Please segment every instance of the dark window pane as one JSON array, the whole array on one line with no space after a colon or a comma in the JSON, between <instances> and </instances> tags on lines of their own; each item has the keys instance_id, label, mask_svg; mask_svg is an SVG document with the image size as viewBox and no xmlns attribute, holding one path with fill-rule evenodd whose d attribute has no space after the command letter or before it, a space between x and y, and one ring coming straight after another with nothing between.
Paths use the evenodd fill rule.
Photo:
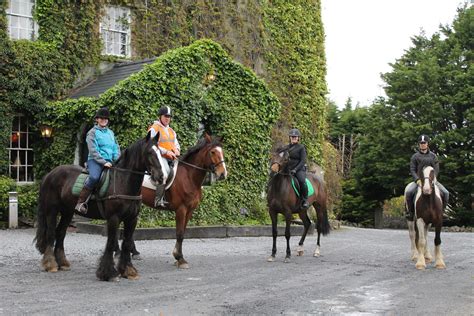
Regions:
<instances>
[{"instance_id":1,"label":"dark window pane","mask_svg":"<svg viewBox=\"0 0 474 316\"><path fill-rule=\"evenodd\" d=\"M19 174L18 181L26 181L26 168L24 167L19 167Z\"/></svg>"},{"instance_id":2,"label":"dark window pane","mask_svg":"<svg viewBox=\"0 0 474 316\"><path fill-rule=\"evenodd\" d=\"M18 130L19 126L19 117L17 116L15 116L13 120L12 127L12 131L18 131L19 129Z\"/></svg>"},{"instance_id":3,"label":"dark window pane","mask_svg":"<svg viewBox=\"0 0 474 316\"><path fill-rule=\"evenodd\" d=\"M27 124L28 120L24 117L20 117L20 131L22 132L26 132L27 130Z\"/></svg>"},{"instance_id":4,"label":"dark window pane","mask_svg":"<svg viewBox=\"0 0 474 316\"><path fill-rule=\"evenodd\" d=\"M20 133L20 148L27 148L27 141L26 143L27 138L27 134L25 133Z\"/></svg>"},{"instance_id":5,"label":"dark window pane","mask_svg":"<svg viewBox=\"0 0 474 316\"><path fill-rule=\"evenodd\" d=\"M33 151L29 150L31 151L27 151L27 159L26 164L29 165L33 165L34 161L34 156Z\"/></svg>"},{"instance_id":6,"label":"dark window pane","mask_svg":"<svg viewBox=\"0 0 474 316\"><path fill-rule=\"evenodd\" d=\"M26 152L24 151L20 151L20 163L21 165L25 165L26 163Z\"/></svg>"},{"instance_id":7,"label":"dark window pane","mask_svg":"<svg viewBox=\"0 0 474 316\"><path fill-rule=\"evenodd\" d=\"M11 151L10 164L12 165L16 165L15 161L19 158L17 158L18 156L18 151L14 150ZM18 160L18 164L19 164L19 160Z\"/></svg>"},{"instance_id":8,"label":"dark window pane","mask_svg":"<svg viewBox=\"0 0 474 316\"><path fill-rule=\"evenodd\" d=\"M33 167L27 167L27 181L31 181L30 182L34 181Z\"/></svg>"}]
</instances>

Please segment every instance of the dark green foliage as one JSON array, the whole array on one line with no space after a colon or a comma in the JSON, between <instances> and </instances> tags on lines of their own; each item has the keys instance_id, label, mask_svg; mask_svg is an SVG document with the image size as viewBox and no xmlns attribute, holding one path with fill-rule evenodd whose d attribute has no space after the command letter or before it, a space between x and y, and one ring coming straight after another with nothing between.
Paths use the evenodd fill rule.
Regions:
<instances>
[{"instance_id":1,"label":"dark green foliage","mask_svg":"<svg viewBox=\"0 0 474 316\"><path fill-rule=\"evenodd\" d=\"M46 172L56 165L73 162L77 133L86 119L91 120L98 107L107 106L111 112L111 125L122 148L126 147L137 139L145 136L148 125L157 117L158 109L165 104L176 110L172 124L178 135L183 151L197 142L198 123L202 122L210 133L224 137L224 145L229 176L227 180L205 189L203 202L193 221L208 224L239 221L239 207L251 209L259 198L267 178L267 159L271 144L270 131L279 114L280 105L277 99L268 89L263 82L247 69L232 61L224 50L217 44L208 40L201 40L189 46L169 51L139 73L123 81L102 95L97 100L88 98L53 103L48 108L48 118L55 129L56 135L52 146L44 148L37 163ZM208 81L207 76L212 73L215 77L215 81Z\"/></svg>"},{"instance_id":2,"label":"dark green foliage","mask_svg":"<svg viewBox=\"0 0 474 316\"><path fill-rule=\"evenodd\" d=\"M399 59L392 65L393 71L382 75L387 84L386 89L388 100L379 100L373 104L363 125L362 134L356 154L353 172L355 183L355 190L346 193L351 194L350 203L362 205L362 201L356 201L360 196L365 202L373 203L374 210L385 200L402 195L405 185L412 180L409 174L409 163L419 135L423 133L431 136L432 140L430 147L440 157L440 173L438 179L452 193L450 201L453 222L460 225L474 225L474 216L471 205L474 179L473 147L474 129L472 125L474 97L473 91L474 77L473 67L474 7L469 9L461 9L451 28L445 27L438 33L428 38L422 34L413 38L413 46Z\"/></svg>"}]
</instances>

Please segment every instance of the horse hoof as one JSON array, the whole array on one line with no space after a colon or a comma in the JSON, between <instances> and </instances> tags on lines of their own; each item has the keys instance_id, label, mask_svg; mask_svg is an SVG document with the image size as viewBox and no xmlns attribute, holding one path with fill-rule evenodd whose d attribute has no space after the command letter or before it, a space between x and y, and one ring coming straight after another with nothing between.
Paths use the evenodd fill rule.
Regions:
<instances>
[{"instance_id":1,"label":"horse hoof","mask_svg":"<svg viewBox=\"0 0 474 316\"><path fill-rule=\"evenodd\" d=\"M273 262L275 258L276 257L271 256L267 258L267 262Z\"/></svg>"},{"instance_id":2,"label":"horse hoof","mask_svg":"<svg viewBox=\"0 0 474 316\"><path fill-rule=\"evenodd\" d=\"M420 270L424 270L426 266L422 264L416 264L416 269Z\"/></svg>"},{"instance_id":3,"label":"horse hoof","mask_svg":"<svg viewBox=\"0 0 474 316\"><path fill-rule=\"evenodd\" d=\"M52 267L54 268L51 268L45 271L53 273L58 272L58 268L56 267Z\"/></svg>"},{"instance_id":4,"label":"horse hoof","mask_svg":"<svg viewBox=\"0 0 474 316\"><path fill-rule=\"evenodd\" d=\"M189 269L189 264L186 262L184 262L176 261L175 264L179 269Z\"/></svg>"},{"instance_id":5,"label":"horse hoof","mask_svg":"<svg viewBox=\"0 0 474 316\"><path fill-rule=\"evenodd\" d=\"M141 277L137 274L136 275L130 276L127 277L128 280L137 280Z\"/></svg>"},{"instance_id":6,"label":"horse hoof","mask_svg":"<svg viewBox=\"0 0 474 316\"><path fill-rule=\"evenodd\" d=\"M139 261L144 259L139 255L133 255L132 258L132 260L136 260Z\"/></svg>"},{"instance_id":7,"label":"horse hoof","mask_svg":"<svg viewBox=\"0 0 474 316\"><path fill-rule=\"evenodd\" d=\"M436 263L436 268L439 269L446 269L446 265L443 263L438 263L437 265Z\"/></svg>"},{"instance_id":8,"label":"horse hoof","mask_svg":"<svg viewBox=\"0 0 474 316\"><path fill-rule=\"evenodd\" d=\"M297 256L303 256L304 255L304 251L303 250L301 251L297 251Z\"/></svg>"},{"instance_id":9,"label":"horse hoof","mask_svg":"<svg viewBox=\"0 0 474 316\"><path fill-rule=\"evenodd\" d=\"M318 252L316 252L312 255L315 257L319 257L320 255L320 253Z\"/></svg>"},{"instance_id":10,"label":"horse hoof","mask_svg":"<svg viewBox=\"0 0 474 316\"><path fill-rule=\"evenodd\" d=\"M286 263L290 263L291 262L290 258L286 257L284 261Z\"/></svg>"},{"instance_id":11,"label":"horse hoof","mask_svg":"<svg viewBox=\"0 0 474 316\"><path fill-rule=\"evenodd\" d=\"M120 282L120 278L117 276L115 277L113 277L108 280L110 282Z\"/></svg>"},{"instance_id":12,"label":"horse hoof","mask_svg":"<svg viewBox=\"0 0 474 316\"><path fill-rule=\"evenodd\" d=\"M70 271L71 270L70 266L62 266L61 265L60 270L65 271Z\"/></svg>"}]
</instances>

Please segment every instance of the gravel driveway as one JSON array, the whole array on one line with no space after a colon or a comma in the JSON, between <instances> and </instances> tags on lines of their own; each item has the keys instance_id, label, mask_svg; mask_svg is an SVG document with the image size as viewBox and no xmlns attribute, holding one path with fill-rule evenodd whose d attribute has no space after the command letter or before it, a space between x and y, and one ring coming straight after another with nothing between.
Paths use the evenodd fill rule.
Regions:
<instances>
[{"instance_id":1,"label":"gravel driveway","mask_svg":"<svg viewBox=\"0 0 474 316\"><path fill-rule=\"evenodd\" d=\"M311 257L317 238L310 235L305 242L306 254L302 257L293 256L290 263L283 263L285 244L284 237L279 237L277 259L274 263L265 262L271 251L271 237L250 238L194 239L184 240L183 252L191 267L188 271L175 268L171 252L174 246L174 240L137 241L137 247L145 260L134 262L141 276L138 281L102 282L95 279L96 262L105 246L106 237L68 232L65 242L66 253L72 265L70 272L47 273L40 270L40 256L32 244L34 229L0 230L0 314L11 315L27 314L60 315L68 314L187 315L220 315L246 314L267 315L336 314L367 315L378 314L401 315L425 314L446 315L474 315L474 233L442 233L442 248L447 266L447 270L436 270L431 263L425 271L417 271L410 259L408 231L342 228L321 239L321 258ZM291 248L295 249L299 238L293 236ZM432 249L434 235L430 232L429 243Z\"/></svg>"}]
</instances>

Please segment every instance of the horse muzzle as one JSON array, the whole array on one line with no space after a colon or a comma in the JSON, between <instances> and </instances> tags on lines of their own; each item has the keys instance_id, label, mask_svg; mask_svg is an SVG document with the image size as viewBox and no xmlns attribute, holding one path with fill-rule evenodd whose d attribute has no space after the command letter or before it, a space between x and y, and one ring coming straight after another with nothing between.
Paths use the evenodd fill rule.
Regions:
<instances>
[{"instance_id":1,"label":"horse muzzle","mask_svg":"<svg viewBox=\"0 0 474 316\"><path fill-rule=\"evenodd\" d=\"M272 163L270 168L271 170L272 171L276 173L278 173L280 170L280 165L277 163Z\"/></svg>"}]
</instances>

